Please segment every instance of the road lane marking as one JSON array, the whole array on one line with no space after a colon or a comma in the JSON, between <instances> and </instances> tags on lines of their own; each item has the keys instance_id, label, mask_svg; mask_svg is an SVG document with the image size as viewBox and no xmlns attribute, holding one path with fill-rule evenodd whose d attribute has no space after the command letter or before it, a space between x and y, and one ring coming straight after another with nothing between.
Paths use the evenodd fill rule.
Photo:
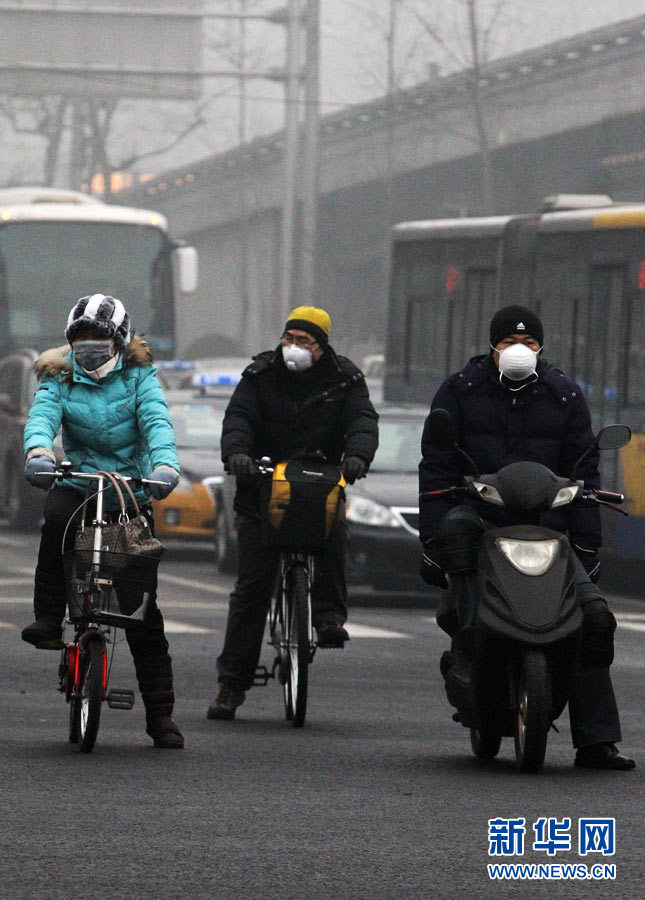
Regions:
<instances>
[{"instance_id":1,"label":"road lane marking","mask_svg":"<svg viewBox=\"0 0 645 900\"><path fill-rule=\"evenodd\" d=\"M23 548L29 543L23 538L12 537L6 533L2 533L0 536L0 545L4 544L4 545L12 547Z\"/></svg>"},{"instance_id":2,"label":"road lane marking","mask_svg":"<svg viewBox=\"0 0 645 900\"><path fill-rule=\"evenodd\" d=\"M16 627L15 625L6 622L0 621L0 628L8 629L12 629Z\"/></svg>"},{"instance_id":3,"label":"road lane marking","mask_svg":"<svg viewBox=\"0 0 645 900\"><path fill-rule=\"evenodd\" d=\"M33 597L16 597L0 596L0 604L13 605L33 605Z\"/></svg>"},{"instance_id":4,"label":"road lane marking","mask_svg":"<svg viewBox=\"0 0 645 900\"><path fill-rule=\"evenodd\" d=\"M411 635L387 629L353 623L346 623L345 627L351 638L395 639L409 639Z\"/></svg>"},{"instance_id":5,"label":"road lane marking","mask_svg":"<svg viewBox=\"0 0 645 900\"><path fill-rule=\"evenodd\" d=\"M164 619L164 631L168 634L205 634L212 633L213 629L196 626L174 620Z\"/></svg>"},{"instance_id":6,"label":"road lane marking","mask_svg":"<svg viewBox=\"0 0 645 900\"><path fill-rule=\"evenodd\" d=\"M160 572L158 578L159 582L166 582L180 586L193 588L205 592L212 593L223 596L229 596L230 590L217 587L211 583L198 580L185 578L180 576L176 576Z\"/></svg>"},{"instance_id":7,"label":"road lane marking","mask_svg":"<svg viewBox=\"0 0 645 900\"><path fill-rule=\"evenodd\" d=\"M645 632L645 623L629 622L619 622L619 628L636 632Z\"/></svg>"}]
</instances>

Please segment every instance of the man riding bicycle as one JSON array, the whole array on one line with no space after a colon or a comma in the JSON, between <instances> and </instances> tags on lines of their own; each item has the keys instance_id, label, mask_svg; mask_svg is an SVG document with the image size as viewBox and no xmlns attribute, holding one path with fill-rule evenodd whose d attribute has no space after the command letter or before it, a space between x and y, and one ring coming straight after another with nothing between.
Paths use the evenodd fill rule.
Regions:
<instances>
[{"instance_id":1,"label":"man riding bicycle","mask_svg":"<svg viewBox=\"0 0 645 900\"><path fill-rule=\"evenodd\" d=\"M159 500L168 495L178 483L179 467L174 435L162 389L146 342L130 332L130 319L120 300L99 293L79 299L69 314L65 336L69 344L42 353L35 366L40 382L25 426L24 447L26 455L25 478L42 489L51 488L51 479L38 473L56 471L53 443L61 424L65 457L76 471L108 470L133 478L149 477L164 484L149 485L150 494ZM62 557L63 536L67 527L65 551L72 549L86 483L67 482L53 486L46 497L34 592L35 621L23 630L22 639L40 649L57 649L61 646L62 624L66 608L66 593ZM146 712L147 731L157 748L183 748L184 739L172 718L174 700L173 675L162 615L151 591L144 621L125 630ZM141 490L134 492L143 513L153 529L150 495ZM118 513L118 501L113 491L105 496L106 512Z\"/></svg>"},{"instance_id":2,"label":"man riding bicycle","mask_svg":"<svg viewBox=\"0 0 645 900\"><path fill-rule=\"evenodd\" d=\"M365 476L378 445L378 417L372 405L363 374L349 359L337 355L329 344L330 316L320 308L302 306L291 311L277 349L260 353L246 369L226 409L221 438L222 458L229 473L237 478L235 504L239 554L238 576L230 601L224 647L218 659L219 690L206 715L213 719L232 719L252 684L260 653L266 619L278 566L279 552L262 546L258 491L255 460L267 455L274 463L309 452L321 452L329 462L339 463L348 484ZM317 556L312 591L312 614L319 647L342 647L350 637L345 629L347 596L344 571L348 539L343 506L330 537L328 552Z\"/></svg>"}]
</instances>

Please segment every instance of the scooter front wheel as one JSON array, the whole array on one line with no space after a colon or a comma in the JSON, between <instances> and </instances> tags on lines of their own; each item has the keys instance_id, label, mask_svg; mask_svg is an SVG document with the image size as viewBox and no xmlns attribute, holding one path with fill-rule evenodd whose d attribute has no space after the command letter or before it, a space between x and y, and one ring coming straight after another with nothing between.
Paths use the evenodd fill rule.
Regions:
<instances>
[{"instance_id":1,"label":"scooter front wheel","mask_svg":"<svg viewBox=\"0 0 645 900\"><path fill-rule=\"evenodd\" d=\"M496 732L481 731L481 729L471 728L470 733L471 745L474 755L482 759L491 759L497 756L501 745L502 735Z\"/></svg>"},{"instance_id":2,"label":"scooter front wheel","mask_svg":"<svg viewBox=\"0 0 645 900\"><path fill-rule=\"evenodd\" d=\"M524 651L517 690L516 701L515 744L516 764L521 771L534 773L540 770L544 762L548 733L551 722L551 682L549 669L545 654L541 651L532 649Z\"/></svg>"}]
</instances>

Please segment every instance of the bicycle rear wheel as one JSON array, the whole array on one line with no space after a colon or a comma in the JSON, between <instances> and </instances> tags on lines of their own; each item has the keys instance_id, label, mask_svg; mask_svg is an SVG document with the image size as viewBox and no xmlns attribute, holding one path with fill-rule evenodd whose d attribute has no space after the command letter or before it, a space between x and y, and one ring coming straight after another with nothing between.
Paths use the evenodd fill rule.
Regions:
<instances>
[{"instance_id":1,"label":"bicycle rear wheel","mask_svg":"<svg viewBox=\"0 0 645 900\"><path fill-rule=\"evenodd\" d=\"M81 657L80 696L77 700L79 709L78 728L78 741L80 752L90 753L95 744L98 732L101 711L103 690L103 679L105 648L100 642L92 640L83 652Z\"/></svg>"},{"instance_id":2,"label":"bicycle rear wheel","mask_svg":"<svg viewBox=\"0 0 645 900\"><path fill-rule=\"evenodd\" d=\"M307 580L307 575L304 565L297 563L288 572L284 589L284 626L285 646L288 662L288 675L284 687L286 718L291 721L294 727L302 727L306 717L310 647L310 617Z\"/></svg>"}]
</instances>

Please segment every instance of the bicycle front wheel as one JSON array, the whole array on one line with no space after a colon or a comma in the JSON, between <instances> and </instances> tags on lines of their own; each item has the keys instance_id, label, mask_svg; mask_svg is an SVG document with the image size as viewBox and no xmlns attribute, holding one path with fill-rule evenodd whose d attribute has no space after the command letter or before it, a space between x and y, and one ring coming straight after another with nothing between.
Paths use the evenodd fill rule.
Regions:
<instances>
[{"instance_id":1,"label":"bicycle front wheel","mask_svg":"<svg viewBox=\"0 0 645 900\"><path fill-rule=\"evenodd\" d=\"M102 702L105 647L97 641L91 641L83 652L81 661L82 669L80 681L80 696L77 701L79 706L78 727L78 742L81 752L89 753L94 748L98 732Z\"/></svg>"},{"instance_id":2,"label":"bicycle front wheel","mask_svg":"<svg viewBox=\"0 0 645 900\"><path fill-rule=\"evenodd\" d=\"M304 723L306 715L308 682L308 672L310 652L310 616L306 567L297 562L288 572L284 589L284 607L285 649L289 667L288 676L284 685L286 717L291 720L294 727L301 727Z\"/></svg>"}]
</instances>

